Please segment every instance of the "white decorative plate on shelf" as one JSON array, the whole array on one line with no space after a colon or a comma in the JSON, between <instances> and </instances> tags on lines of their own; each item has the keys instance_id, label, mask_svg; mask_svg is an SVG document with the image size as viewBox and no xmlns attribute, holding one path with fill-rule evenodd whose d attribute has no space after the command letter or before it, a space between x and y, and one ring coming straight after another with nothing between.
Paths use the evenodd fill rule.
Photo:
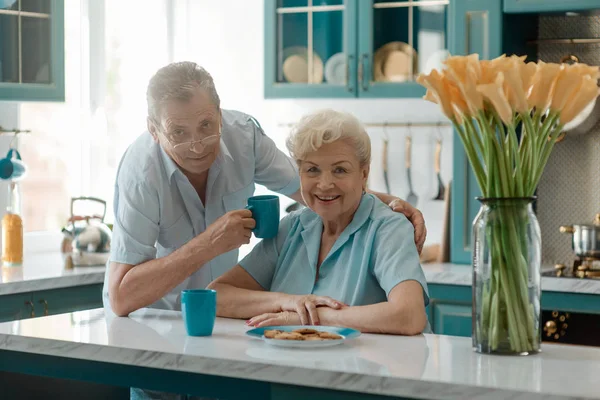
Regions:
<instances>
[{"instance_id":1,"label":"white decorative plate on shelf","mask_svg":"<svg viewBox=\"0 0 600 400\"><path fill-rule=\"evenodd\" d=\"M411 74L414 75L418 73L418 55L414 48L403 42L389 42L378 49L374 55L374 81L401 82L411 80Z\"/></svg>"},{"instance_id":2,"label":"white decorative plate on shelf","mask_svg":"<svg viewBox=\"0 0 600 400\"><path fill-rule=\"evenodd\" d=\"M286 80L291 83L309 83L309 73L308 68L309 63L308 50L306 47L296 46L285 48L282 55L283 63L282 67L283 73ZM323 79L323 62L316 52L312 51L313 66L312 83L322 83Z\"/></svg>"},{"instance_id":3,"label":"white decorative plate on shelf","mask_svg":"<svg viewBox=\"0 0 600 400\"><path fill-rule=\"evenodd\" d=\"M328 83L336 85L346 85L347 62L345 53L340 52L335 54L328 59L325 65L325 78Z\"/></svg>"},{"instance_id":4,"label":"white decorative plate on shelf","mask_svg":"<svg viewBox=\"0 0 600 400\"><path fill-rule=\"evenodd\" d=\"M328 347L338 345L361 335L360 331L351 328L330 326L271 326L251 329L246 332L247 335L262 339L266 343L273 346L293 348L305 348Z\"/></svg>"}]
</instances>

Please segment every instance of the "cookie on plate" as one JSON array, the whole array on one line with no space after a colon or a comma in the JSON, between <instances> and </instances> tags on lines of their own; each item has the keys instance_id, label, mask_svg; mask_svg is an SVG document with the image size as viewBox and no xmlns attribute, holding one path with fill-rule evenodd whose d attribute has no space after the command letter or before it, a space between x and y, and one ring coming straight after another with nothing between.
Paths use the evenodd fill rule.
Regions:
<instances>
[{"instance_id":1,"label":"cookie on plate","mask_svg":"<svg viewBox=\"0 0 600 400\"><path fill-rule=\"evenodd\" d=\"M300 334L296 332L282 332L277 334L274 338L274 339L283 340L305 340L305 338Z\"/></svg>"},{"instance_id":2,"label":"cookie on plate","mask_svg":"<svg viewBox=\"0 0 600 400\"><path fill-rule=\"evenodd\" d=\"M269 339L275 338L276 335L283 332L284 331L278 330L265 330L264 332L264 336L267 338L271 338Z\"/></svg>"},{"instance_id":3,"label":"cookie on plate","mask_svg":"<svg viewBox=\"0 0 600 400\"><path fill-rule=\"evenodd\" d=\"M292 331L305 335L310 334L314 334L318 333L318 331L314 329L308 328L302 328Z\"/></svg>"},{"instance_id":4,"label":"cookie on plate","mask_svg":"<svg viewBox=\"0 0 600 400\"><path fill-rule=\"evenodd\" d=\"M326 340L317 335L305 335L304 338L305 341L321 341Z\"/></svg>"},{"instance_id":5,"label":"cookie on plate","mask_svg":"<svg viewBox=\"0 0 600 400\"><path fill-rule=\"evenodd\" d=\"M342 339L342 336L338 335L334 333L328 332L319 332L319 334L320 338L330 340L337 340Z\"/></svg>"}]
</instances>

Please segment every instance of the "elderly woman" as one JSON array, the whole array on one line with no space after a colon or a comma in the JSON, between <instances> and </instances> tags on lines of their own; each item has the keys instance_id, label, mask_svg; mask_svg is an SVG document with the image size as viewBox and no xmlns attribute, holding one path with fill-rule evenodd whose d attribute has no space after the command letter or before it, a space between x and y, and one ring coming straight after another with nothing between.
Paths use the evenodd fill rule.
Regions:
<instances>
[{"instance_id":1,"label":"elderly woman","mask_svg":"<svg viewBox=\"0 0 600 400\"><path fill-rule=\"evenodd\" d=\"M365 192L370 166L370 139L359 121L351 115L331 110L324 110L304 117L287 141L288 148L299 166L302 196L307 207L282 218L277 237L261 241L238 265L208 285L218 292L217 315L224 317L249 319L250 326L290 325L303 324L347 326L366 332L413 335L429 330L425 307L428 302L427 286L413 238L414 228L404 215L394 212L374 196Z\"/></svg>"}]
</instances>

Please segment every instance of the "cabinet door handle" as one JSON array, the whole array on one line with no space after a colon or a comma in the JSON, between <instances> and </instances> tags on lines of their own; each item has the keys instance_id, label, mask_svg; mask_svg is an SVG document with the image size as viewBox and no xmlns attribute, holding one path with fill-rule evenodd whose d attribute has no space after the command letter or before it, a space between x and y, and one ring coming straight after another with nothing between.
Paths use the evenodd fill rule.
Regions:
<instances>
[{"instance_id":1,"label":"cabinet door handle","mask_svg":"<svg viewBox=\"0 0 600 400\"><path fill-rule=\"evenodd\" d=\"M44 305L44 315L47 316L48 316L48 304L46 300L44 299L43 299L39 301L39 303Z\"/></svg>"},{"instance_id":2,"label":"cabinet door handle","mask_svg":"<svg viewBox=\"0 0 600 400\"><path fill-rule=\"evenodd\" d=\"M35 317L35 314L34 305L31 301L27 300L26 302L25 300L25 305L26 305L30 306L31 310L30 315L31 318Z\"/></svg>"},{"instance_id":3,"label":"cabinet door handle","mask_svg":"<svg viewBox=\"0 0 600 400\"><path fill-rule=\"evenodd\" d=\"M362 87L363 91L368 91L368 86L369 88L368 82L367 69L367 65L366 65L369 59L369 58L368 54L364 53L363 53L361 58L362 58L359 63L359 83Z\"/></svg>"},{"instance_id":4,"label":"cabinet door handle","mask_svg":"<svg viewBox=\"0 0 600 400\"><path fill-rule=\"evenodd\" d=\"M354 86L352 81L350 72L351 66L354 56L350 53L347 57L346 79L347 83L347 89L350 93L354 91Z\"/></svg>"}]
</instances>

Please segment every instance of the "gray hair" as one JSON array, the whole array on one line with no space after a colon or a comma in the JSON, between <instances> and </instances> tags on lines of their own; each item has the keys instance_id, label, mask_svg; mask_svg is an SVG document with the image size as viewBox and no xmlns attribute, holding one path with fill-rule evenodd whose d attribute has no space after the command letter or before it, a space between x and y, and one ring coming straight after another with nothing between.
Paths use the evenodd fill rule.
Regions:
<instances>
[{"instance_id":1,"label":"gray hair","mask_svg":"<svg viewBox=\"0 0 600 400\"><path fill-rule=\"evenodd\" d=\"M307 115L302 118L292 131L286 142L288 150L293 158L298 162L302 161L309 152L318 150L322 145L334 142L338 140L346 140L354 147L361 166L369 165L371 160L371 146L370 139L363 125L357 118L350 114L329 109L323 109Z\"/></svg>"},{"instance_id":2,"label":"gray hair","mask_svg":"<svg viewBox=\"0 0 600 400\"><path fill-rule=\"evenodd\" d=\"M172 63L158 70L150 80L147 91L147 95L148 115L154 123L160 124L162 112L162 106L168 101L173 99L187 101L191 99L193 91L199 87L206 90L211 100L218 109L220 108L220 99L216 90L212 76L202 67L193 62L185 61Z\"/></svg>"}]
</instances>

